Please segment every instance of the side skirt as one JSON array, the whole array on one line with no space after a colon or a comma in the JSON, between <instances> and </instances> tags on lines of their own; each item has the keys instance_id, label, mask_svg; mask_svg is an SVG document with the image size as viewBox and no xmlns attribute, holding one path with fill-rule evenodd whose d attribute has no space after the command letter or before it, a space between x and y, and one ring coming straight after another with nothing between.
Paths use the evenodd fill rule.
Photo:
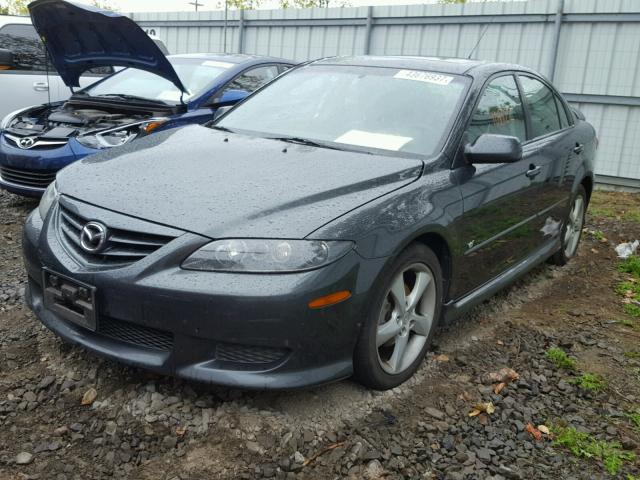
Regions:
<instances>
[{"instance_id":1,"label":"side skirt","mask_svg":"<svg viewBox=\"0 0 640 480\"><path fill-rule=\"evenodd\" d=\"M507 287L523 275L550 257L560 248L561 244L560 239L558 238L552 242L545 245L534 252L531 255L483 285L474 290L460 299L451 301L443 305L443 321L447 323L459 317L483 301L489 298L499 291Z\"/></svg>"}]
</instances>

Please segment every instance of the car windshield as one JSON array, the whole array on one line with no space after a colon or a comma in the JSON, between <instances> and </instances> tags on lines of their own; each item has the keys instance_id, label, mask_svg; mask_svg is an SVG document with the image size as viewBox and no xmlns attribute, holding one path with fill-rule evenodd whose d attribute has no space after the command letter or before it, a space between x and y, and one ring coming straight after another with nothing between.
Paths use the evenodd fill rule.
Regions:
<instances>
[{"instance_id":1,"label":"car windshield","mask_svg":"<svg viewBox=\"0 0 640 480\"><path fill-rule=\"evenodd\" d=\"M140 97L175 104L180 101L181 92L173 83L155 74L137 69L127 68L107 78L95 86L87 88L82 92L92 96L121 95ZM234 64L222 61L202 59L168 57L176 72L187 89L189 93L184 95L184 100L197 96L213 83L217 77L228 69L234 66Z\"/></svg>"},{"instance_id":2,"label":"car windshield","mask_svg":"<svg viewBox=\"0 0 640 480\"><path fill-rule=\"evenodd\" d=\"M468 83L467 77L418 70L372 67L321 65L309 65L290 72L268 86L223 117L216 126L254 135L269 137L291 137L297 141L304 140L329 143L334 146L384 150L411 154L430 155L436 152L462 99Z\"/></svg>"}]
</instances>

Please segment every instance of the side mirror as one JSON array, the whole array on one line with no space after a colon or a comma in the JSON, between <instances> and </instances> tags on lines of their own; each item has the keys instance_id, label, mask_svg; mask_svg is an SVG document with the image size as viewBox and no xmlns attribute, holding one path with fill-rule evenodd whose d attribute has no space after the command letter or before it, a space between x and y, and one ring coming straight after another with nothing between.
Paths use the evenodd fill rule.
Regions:
<instances>
[{"instance_id":1,"label":"side mirror","mask_svg":"<svg viewBox=\"0 0 640 480\"><path fill-rule=\"evenodd\" d=\"M225 114L227 112L233 108L233 105L229 105L227 106L219 107L215 112L213 118L214 121Z\"/></svg>"},{"instance_id":2,"label":"side mirror","mask_svg":"<svg viewBox=\"0 0 640 480\"><path fill-rule=\"evenodd\" d=\"M520 140L516 137L493 134L483 134L477 138L474 144L465 146L465 156L470 163L475 164L502 163L510 163L518 161L522 159L522 148Z\"/></svg>"},{"instance_id":3,"label":"side mirror","mask_svg":"<svg viewBox=\"0 0 640 480\"><path fill-rule=\"evenodd\" d=\"M234 105L248 96L250 93L244 90L235 89L231 89L226 91L219 97L214 100L210 105L213 108L217 108L221 107Z\"/></svg>"},{"instance_id":4,"label":"side mirror","mask_svg":"<svg viewBox=\"0 0 640 480\"><path fill-rule=\"evenodd\" d=\"M0 70L8 70L14 67L15 65L14 57L13 53L9 50L0 48Z\"/></svg>"}]
</instances>

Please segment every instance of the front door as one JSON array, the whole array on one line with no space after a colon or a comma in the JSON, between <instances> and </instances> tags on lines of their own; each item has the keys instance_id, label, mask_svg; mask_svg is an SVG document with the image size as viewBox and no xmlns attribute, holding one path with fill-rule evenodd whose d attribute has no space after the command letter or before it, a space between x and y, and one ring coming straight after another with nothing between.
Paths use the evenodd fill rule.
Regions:
<instances>
[{"instance_id":1,"label":"front door","mask_svg":"<svg viewBox=\"0 0 640 480\"><path fill-rule=\"evenodd\" d=\"M523 157L519 162L476 165L466 167L469 173L460 185L464 207L464 213L458 230L461 237L458 242L464 253L458 269L461 273L454 296L458 297L482 285L529 255L537 246L535 241L537 233L544 225L538 215L540 177L535 162L538 152L536 144L527 144L525 115L518 87L514 76L510 74L494 78L487 84L474 112L463 143L473 143L481 134L497 134L513 136L523 141Z\"/></svg>"}]
</instances>

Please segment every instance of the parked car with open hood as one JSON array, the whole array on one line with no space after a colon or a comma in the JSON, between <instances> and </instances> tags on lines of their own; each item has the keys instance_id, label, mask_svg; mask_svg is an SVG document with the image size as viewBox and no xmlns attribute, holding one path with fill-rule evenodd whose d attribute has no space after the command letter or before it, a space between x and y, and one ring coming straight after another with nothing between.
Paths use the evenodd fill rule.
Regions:
<instances>
[{"instance_id":1,"label":"parked car with open hood","mask_svg":"<svg viewBox=\"0 0 640 480\"><path fill-rule=\"evenodd\" d=\"M294 388L354 376L367 386L390 389L408 379L421 364L439 321L456 317L548 258L562 265L576 254L593 182L593 160L597 143L594 128L575 112L549 82L530 69L516 65L414 57L349 57L325 59L292 69L219 118L214 126L190 126L160 133L77 162L60 173L25 224L24 253L29 284L26 300L41 321L60 336L107 357L165 373L237 387Z\"/></svg>"},{"instance_id":2,"label":"parked car with open hood","mask_svg":"<svg viewBox=\"0 0 640 480\"><path fill-rule=\"evenodd\" d=\"M165 56L154 40L128 18L119 14L59 0L39 0L29 5L34 26L45 42L52 65L69 88L79 87L82 74L90 69L118 66L125 68L75 93L66 101L28 107L7 115L0 125L0 186L17 194L40 196L59 170L74 161L106 148L120 146L151 133L191 123L203 123L209 121L219 106L233 104L278 75L292 64L281 59L243 55L205 54ZM5 57L5 62L16 61Z\"/></svg>"},{"instance_id":3,"label":"parked car with open hood","mask_svg":"<svg viewBox=\"0 0 640 480\"><path fill-rule=\"evenodd\" d=\"M40 37L33 26L29 16L6 16L0 15L0 91L2 95L0 106L0 119L4 118L9 113L28 106L66 100L70 96L71 92L57 72L47 60L44 46ZM103 77L114 72L113 67L101 67L91 69L83 73L79 82L81 87L86 87ZM164 54L170 54L160 38L150 35L152 39Z\"/></svg>"}]
</instances>

